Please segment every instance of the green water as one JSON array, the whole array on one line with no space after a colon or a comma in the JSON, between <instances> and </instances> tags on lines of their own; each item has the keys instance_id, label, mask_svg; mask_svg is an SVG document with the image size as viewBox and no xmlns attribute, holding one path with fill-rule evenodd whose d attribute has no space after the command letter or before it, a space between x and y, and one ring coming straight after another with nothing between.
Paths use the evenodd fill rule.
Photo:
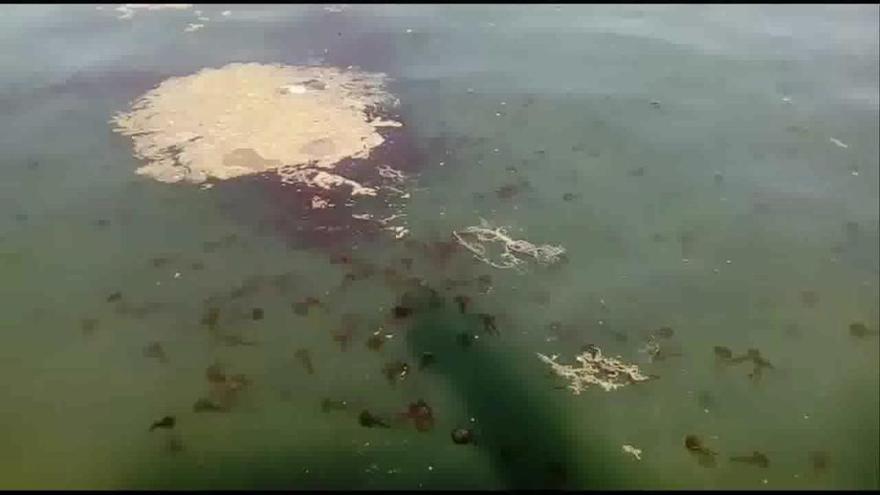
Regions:
<instances>
[{"instance_id":1,"label":"green water","mask_svg":"<svg viewBox=\"0 0 880 495\"><path fill-rule=\"evenodd\" d=\"M139 12L128 21L93 6L4 6L0 83L0 309L0 488L615 488L876 489L880 483L880 383L878 338L850 336L851 322L878 329L878 131L878 6L351 6L340 12L302 6L199 6L211 20L195 33L183 33L192 11ZM379 267L400 267L400 257L414 257L412 272L444 296L445 306L415 314L411 323L388 326L386 316L402 293L378 275L339 289L346 267L330 263L327 250L289 247L290 234L265 227L275 205L257 188L209 190L158 184L136 176L129 140L112 133L107 119L162 79L238 61L350 65L390 73L408 135L423 151L406 211L412 239L439 242L483 217L532 242L564 245L568 264L520 273L491 269L460 253L443 267L388 236L336 247ZM578 397L560 389L534 353L558 354L567 362L588 342L661 378L612 392L591 389ZM199 324L206 300L264 276L290 273L290 287L259 284L257 292L223 303L220 327L258 342L250 347L223 347ZM207 392L205 369L218 360L253 381L230 413L194 413L192 403ZM357 424L361 408L389 417L421 397L433 407L435 428L421 433L409 425L369 429ZM469 291L474 311L497 315L500 336L485 335L472 315L460 315L444 282L492 276L492 292ZM757 383L747 377L749 366L717 367L712 347L757 348L773 365ZM640 352L643 332L667 326L676 333L668 344L682 355L652 363ZM719 456L715 468L702 467L683 445L687 434L698 434ZM121 314L105 299L118 290L131 304L158 303L143 317ZM331 337L348 313L362 319L346 352ZM392 388L380 370L394 359L411 363L408 377ZM297 316L290 304L309 296L320 297L329 310ZM477 434L477 445L454 445L449 431L469 424ZM756 450L768 455L768 469L728 461ZM377 353L364 342L380 324L393 335ZM508 200L494 190L525 178L531 186ZM310 349L316 373L308 376L293 355L300 348ZM142 355L149 342L160 342L169 357L165 364ZM149 425L167 414L177 417L174 430L148 432ZM350 411L321 412L323 398L349 401ZM206 253L202 243L236 234L231 245ZM456 335L467 330L481 336L467 350L456 344ZM420 372L416 365L422 352L434 352L437 364ZM623 443L643 449L640 462L620 450ZM811 465L814 450L828 456L825 470ZM165 448L172 435L184 446L178 453ZM83 332L83 318L99 320L93 332ZM265 319L250 320L252 307L264 308Z\"/></svg>"}]
</instances>

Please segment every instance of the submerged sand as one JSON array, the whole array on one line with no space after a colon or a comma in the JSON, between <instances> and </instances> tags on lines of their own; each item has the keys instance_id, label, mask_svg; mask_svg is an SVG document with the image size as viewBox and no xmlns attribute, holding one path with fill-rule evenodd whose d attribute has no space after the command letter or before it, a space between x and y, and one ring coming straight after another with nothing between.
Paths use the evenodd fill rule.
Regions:
<instances>
[{"instance_id":1,"label":"submerged sand","mask_svg":"<svg viewBox=\"0 0 880 495\"><path fill-rule=\"evenodd\" d=\"M168 79L135 101L130 112L117 114L111 121L116 131L133 139L135 156L147 162L136 173L167 183L184 182L201 183L209 179L221 180L275 170L285 182L304 182L330 189L340 185L351 185L353 194L373 195L374 191L333 173L333 167L345 159L367 157L372 149L384 143L378 128L402 124L374 117L376 108L398 103L384 88L385 75L325 67L271 65L252 63L234 63L215 69L205 69L193 75Z\"/></svg>"}]
</instances>

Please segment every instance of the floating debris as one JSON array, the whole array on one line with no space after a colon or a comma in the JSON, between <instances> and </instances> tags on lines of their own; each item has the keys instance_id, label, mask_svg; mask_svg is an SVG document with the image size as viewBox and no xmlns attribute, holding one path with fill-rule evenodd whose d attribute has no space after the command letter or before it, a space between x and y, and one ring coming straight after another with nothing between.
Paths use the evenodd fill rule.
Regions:
<instances>
[{"instance_id":1,"label":"floating debris","mask_svg":"<svg viewBox=\"0 0 880 495\"><path fill-rule=\"evenodd\" d=\"M642 450L626 444L622 446L623 452L631 455L638 460L642 460L641 459Z\"/></svg>"},{"instance_id":2,"label":"floating debris","mask_svg":"<svg viewBox=\"0 0 880 495\"><path fill-rule=\"evenodd\" d=\"M841 148L845 148L844 149L848 148L848 145L847 145L841 141L833 137L829 138L830 142Z\"/></svg>"},{"instance_id":3,"label":"floating debris","mask_svg":"<svg viewBox=\"0 0 880 495\"><path fill-rule=\"evenodd\" d=\"M149 358L153 358L158 359L162 363L167 363L168 361L167 356L160 342L152 342L146 346L143 350L143 356Z\"/></svg>"},{"instance_id":4,"label":"floating debris","mask_svg":"<svg viewBox=\"0 0 880 495\"><path fill-rule=\"evenodd\" d=\"M327 413L334 411L344 411L348 409L348 404L346 401L332 400L328 398L324 398L321 403L321 408L322 412Z\"/></svg>"},{"instance_id":5,"label":"floating debris","mask_svg":"<svg viewBox=\"0 0 880 495\"><path fill-rule=\"evenodd\" d=\"M451 437L453 442L458 445L466 445L472 443L474 439L474 435L472 429L462 428L457 428L451 431Z\"/></svg>"},{"instance_id":6,"label":"floating debris","mask_svg":"<svg viewBox=\"0 0 880 495\"><path fill-rule=\"evenodd\" d=\"M261 308L253 308L251 312L251 316L252 320L257 321L262 320L264 317L264 310Z\"/></svg>"},{"instance_id":7,"label":"floating debris","mask_svg":"<svg viewBox=\"0 0 880 495\"><path fill-rule=\"evenodd\" d=\"M849 332L852 337L862 338L873 335L878 335L878 330L870 330L864 323L860 322L854 322L849 325Z\"/></svg>"},{"instance_id":8,"label":"floating debris","mask_svg":"<svg viewBox=\"0 0 880 495\"><path fill-rule=\"evenodd\" d=\"M206 412L226 412L228 409L222 406L216 402L210 399L204 398L199 398L195 403L193 407L193 411L197 413Z\"/></svg>"},{"instance_id":9,"label":"floating debris","mask_svg":"<svg viewBox=\"0 0 880 495\"><path fill-rule=\"evenodd\" d=\"M655 377L642 374L637 365L624 363L617 358L604 357L597 346L592 346L574 358L581 365L577 367L560 364L555 360L559 357L555 355L551 357L538 353L539 359L551 366L552 373L570 381L569 388L576 396L592 385L598 385L606 391L611 391L627 385L649 380Z\"/></svg>"},{"instance_id":10,"label":"floating debris","mask_svg":"<svg viewBox=\"0 0 880 495\"><path fill-rule=\"evenodd\" d=\"M434 354L430 352L423 352L420 357L419 362L419 369L420 371L435 363L436 359Z\"/></svg>"},{"instance_id":11,"label":"floating debris","mask_svg":"<svg viewBox=\"0 0 880 495\"><path fill-rule=\"evenodd\" d=\"M645 167L640 167L629 171L628 174L633 177L641 177L645 175L646 171Z\"/></svg>"},{"instance_id":12,"label":"floating debris","mask_svg":"<svg viewBox=\"0 0 880 495\"><path fill-rule=\"evenodd\" d=\"M769 467L769 460L766 455L758 451L753 451L751 455L747 456L734 456L729 458L733 462L737 462L752 465L763 468Z\"/></svg>"},{"instance_id":13,"label":"floating debris","mask_svg":"<svg viewBox=\"0 0 880 495\"><path fill-rule=\"evenodd\" d=\"M514 240L507 235L507 230L503 227L493 228L486 220L481 218L481 225L468 227L461 231L453 231L453 235L459 244L467 249L479 260L495 268L504 269L512 268L521 270L527 256L540 264L546 265L558 262L565 249L559 246L544 245L538 246L524 240ZM501 243L504 252L499 253L497 261L490 260L486 245L490 243Z\"/></svg>"},{"instance_id":14,"label":"floating debris","mask_svg":"<svg viewBox=\"0 0 880 495\"><path fill-rule=\"evenodd\" d=\"M110 225L110 221L106 219L100 219L96 220L95 225L99 227L104 228L108 227Z\"/></svg>"},{"instance_id":15,"label":"floating debris","mask_svg":"<svg viewBox=\"0 0 880 495\"><path fill-rule=\"evenodd\" d=\"M204 24L198 23L190 23L184 28L184 32L194 32L204 27Z\"/></svg>"},{"instance_id":16,"label":"floating debris","mask_svg":"<svg viewBox=\"0 0 880 495\"><path fill-rule=\"evenodd\" d=\"M314 367L312 362L311 355L309 349L302 348L295 351L294 355L295 357L310 375L314 374Z\"/></svg>"},{"instance_id":17,"label":"floating debris","mask_svg":"<svg viewBox=\"0 0 880 495\"><path fill-rule=\"evenodd\" d=\"M364 427L371 428L375 427L390 428L390 427L385 421L369 412L368 410L363 410L359 416L359 424Z\"/></svg>"},{"instance_id":18,"label":"floating debris","mask_svg":"<svg viewBox=\"0 0 880 495\"><path fill-rule=\"evenodd\" d=\"M171 416L166 416L161 419L157 421L153 422L149 429L150 433L154 430L159 428L166 429L173 429L176 423L175 417Z\"/></svg>"},{"instance_id":19,"label":"floating debris","mask_svg":"<svg viewBox=\"0 0 880 495\"><path fill-rule=\"evenodd\" d=\"M122 293L118 291L109 295L106 299L107 302L116 302L121 300L122 298Z\"/></svg>"},{"instance_id":20,"label":"floating debris","mask_svg":"<svg viewBox=\"0 0 880 495\"><path fill-rule=\"evenodd\" d=\"M395 385L397 381L401 381L405 379L409 371L409 367L407 363L398 360L386 363L381 371L391 385Z\"/></svg>"}]
</instances>

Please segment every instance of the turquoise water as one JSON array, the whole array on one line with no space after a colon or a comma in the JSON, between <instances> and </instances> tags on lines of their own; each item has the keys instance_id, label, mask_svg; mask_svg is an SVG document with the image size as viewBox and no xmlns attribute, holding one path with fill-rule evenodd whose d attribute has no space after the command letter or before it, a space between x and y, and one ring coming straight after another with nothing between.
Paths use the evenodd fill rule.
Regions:
<instances>
[{"instance_id":1,"label":"turquoise water","mask_svg":"<svg viewBox=\"0 0 880 495\"><path fill-rule=\"evenodd\" d=\"M131 20L92 6L5 6L0 59L0 144L0 332L0 488L735 488L760 489L877 488L880 483L880 352L877 335L852 336L848 327L857 321L878 330L878 185L880 92L877 6L421 6L363 5L330 12L322 6L198 6L209 19L201 31L183 33L193 11L138 12ZM283 202L259 183L243 181L209 190L155 183L135 175L129 140L112 133L108 118L162 80L231 62L350 65L391 74L411 154L394 154L412 169L407 212L412 241L447 242L452 231L487 219L534 243L561 244L569 262L521 274L489 268L456 251L445 263L414 243L352 234L333 245L313 245ZM590 390L577 397L562 389L534 353L558 354L567 362L589 342L661 378L612 392ZM192 404L209 390L204 370L216 361L251 380L230 413L195 413ZM425 281L445 302L398 323L387 316L408 289L381 275L385 268ZM394 421L389 429L361 427L357 416L363 408L388 419L421 397L432 407L436 425L427 433ZM736 355L756 347L775 367L750 381L748 365L718 366L714 346L728 346ZM674 337L660 342L681 355L652 363L639 351L645 331L674 328ZM257 344L231 347L217 343L200 320L212 304L221 308L219 327ZM459 314L453 296L470 296L473 311L496 315L500 336L485 334L474 314ZM690 433L718 452L716 467L703 467L683 446ZM375 275L341 285L351 266L330 261L342 252L371 265ZM408 377L392 387L381 372L385 363L408 361ZM477 445L455 445L449 432L464 425L474 429ZM754 450L770 458L767 469L728 460ZM290 305L307 297L320 298L324 307L299 316ZM378 328L392 335L378 352L365 345ZM177 418L174 429L148 432L150 424L168 414ZM308 375L295 356L298 349L309 349L316 373ZM143 355L151 341L161 343L167 362ZM530 186L505 199L495 190L524 181ZM345 411L321 411L324 398L348 402ZM437 363L420 371L417 364L423 352L434 353ZM456 343L462 331L479 336L467 349ZM332 336L353 328L346 351ZM624 443L642 449L641 461L621 451ZM491 291L478 291L476 278L491 275ZM117 290L131 312L106 299ZM264 309L264 319L252 320L253 307ZM451 287L449 280L471 281L468 287Z\"/></svg>"}]
</instances>

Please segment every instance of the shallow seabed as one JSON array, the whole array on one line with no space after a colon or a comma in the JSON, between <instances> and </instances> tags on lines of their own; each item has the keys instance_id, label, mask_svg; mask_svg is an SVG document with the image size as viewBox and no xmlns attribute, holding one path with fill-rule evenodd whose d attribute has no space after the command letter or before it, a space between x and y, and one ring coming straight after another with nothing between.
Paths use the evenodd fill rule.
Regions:
<instances>
[{"instance_id":1,"label":"shallow seabed","mask_svg":"<svg viewBox=\"0 0 880 495\"><path fill-rule=\"evenodd\" d=\"M139 11L127 20L107 6L4 6L0 80L0 333L0 488L785 488L878 488L880 481L880 373L878 369L878 131L878 6L429 6L200 6L203 22L190 10ZM153 182L136 174L130 139L114 134L107 120L164 79L232 62L349 65L390 74L410 152L384 151L410 161L409 243L389 235L342 235L332 243L316 243L266 180L232 182L209 190ZM458 250L444 256L452 230L478 224L481 216L534 243L560 244L567 249L568 263L516 273L491 269ZM578 397L563 389L535 353L558 354L567 363L590 342L660 378L611 392L591 389ZM193 412L193 403L208 392L206 368L217 361L251 380L229 413ZM444 301L397 322L389 316L407 290L385 268L403 277L419 277ZM748 364L721 366L712 350L718 345L741 354L754 347L774 366L755 381ZM392 418L420 398L431 404L436 424L427 433ZM658 341L672 356L652 362L640 351L647 331L673 328L673 337ZM684 446L685 435L696 435L718 455L715 467L704 467ZM207 307L220 307L217 329L255 344L226 346L202 322ZM398 359L410 365L406 378L391 385L381 370ZM363 408L389 420L391 428L364 428L357 421ZM455 427L472 427L478 443L456 446L449 434ZM729 460L755 451L767 455L767 468ZM495 314L499 335L485 333L475 313ZM291 306L309 296L324 303L303 315ZM378 351L365 344L380 326L390 336ZM166 414L177 418L173 430L148 428ZM322 400L346 401L347 410L322 411ZM315 374L307 374L297 350L309 350ZM472 298L467 315L453 301L459 294ZM624 443L642 450L641 461L621 450ZM870 334L853 336L849 326L860 321ZM435 364L418 369L424 352L434 353ZM158 341L165 361L143 349ZM476 336L469 347L460 344L463 331Z\"/></svg>"}]
</instances>

